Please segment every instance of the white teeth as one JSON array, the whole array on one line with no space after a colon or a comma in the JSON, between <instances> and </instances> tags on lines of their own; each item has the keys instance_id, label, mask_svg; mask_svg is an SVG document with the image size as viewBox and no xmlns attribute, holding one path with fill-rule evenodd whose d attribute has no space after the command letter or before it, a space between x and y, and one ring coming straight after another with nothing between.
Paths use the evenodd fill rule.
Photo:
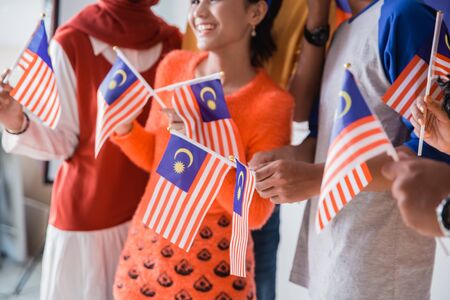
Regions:
<instances>
[{"instance_id":1,"label":"white teeth","mask_svg":"<svg viewBox=\"0 0 450 300\"><path fill-rule=\"evenodd\" d=\"M202 31L211 30L215 28L215 26L211 24L200 24L196 26L196 27L198 31Z\"/></svg>"}]
</instances>

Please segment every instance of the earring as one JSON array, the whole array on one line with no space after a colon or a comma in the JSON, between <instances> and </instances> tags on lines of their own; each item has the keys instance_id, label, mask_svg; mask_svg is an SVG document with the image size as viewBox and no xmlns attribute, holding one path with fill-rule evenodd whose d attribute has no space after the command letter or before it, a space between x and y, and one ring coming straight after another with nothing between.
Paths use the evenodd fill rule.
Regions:
<instances>
[{"instance_id":1,"label":"earring","mask_svg":"<svg viewBox=\"0 0 450 300\"><path fill-rule=\"evenodd\" d=\"M257 26L253 25L252 32L251 31L251 36L254 37L256 36L256 27Z\"/></svg>"}]
</instances>

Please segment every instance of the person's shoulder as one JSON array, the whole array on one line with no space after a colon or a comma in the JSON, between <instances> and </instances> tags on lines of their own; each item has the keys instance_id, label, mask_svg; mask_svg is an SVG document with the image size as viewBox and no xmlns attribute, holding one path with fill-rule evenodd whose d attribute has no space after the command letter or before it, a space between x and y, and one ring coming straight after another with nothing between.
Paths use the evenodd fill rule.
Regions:
<instances>
[{"instance_id":1,"label":"person's shoulder","mask_svg":"<svg viewBox=\"0 0 450 300\"><path fill-rule=\"evenodd\" d=\"M381 12L381 19L391 20L395 20L399 22L404 22L412 26L421 26L420 22L417 22L417 18L421 19L425 17L429 18L434 16L435 12L433 9L420 0L385 0L382 7Z\"/></svg>"},{"instance_id":2,"label":"person's shoulder","mask_svg":"<svg viewBox=\"0 0 450 300\"><path fill-rule=\"evenodd\" d=\"M62 26L56 31L54 36L53 39L57 41L60 44L64 46L64 45L75 44L79 43L82 40L88 40L88 35L77 29L71 26Z\"/></svg>"}]
</instances>

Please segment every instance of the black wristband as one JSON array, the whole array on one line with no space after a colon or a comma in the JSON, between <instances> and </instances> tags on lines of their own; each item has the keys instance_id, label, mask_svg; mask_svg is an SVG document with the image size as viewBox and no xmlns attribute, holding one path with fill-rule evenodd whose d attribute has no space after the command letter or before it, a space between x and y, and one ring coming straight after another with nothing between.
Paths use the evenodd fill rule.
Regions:
<instances>
[{"instance_id":1,"label":"black wristband","mask_svg":"<svg viewBox=\"0 0 450 300\"><path fill-rule=\"evenodd\" d=\"M12 132L7 129L7 128L5 129L7 133L14 135L19 135L24 133L29 127L30 123L30 119L28 115L24 112L23 111L24 118L25 116L26 123L24 128L18 132Z\"/></svg>"},{"instance_id":2,"label":"black wristband","mask_svg":"<svg viewBox=\"0 0 450 300\"><path fill-rule=\"evenodd\" d=\"M305 24L304 31L304 36L307 42L313 45L318 47L322 47L326 46L326 44L329 38L330 32L330 26L328 25L322 26L315 28L310 31L308 29L306 25Z\"/></svg>"},{"instance_id":3,"label":"black wristband","mask_svg":"<svg viewBox=\"0 0 450 300\"><path fill-rule=\"evenodd\" d=\"M446 202L443 207L442 214L442 218L443 226L448 230L450 230L450 196L446 198Z\"/></svg>"}]
</instances>

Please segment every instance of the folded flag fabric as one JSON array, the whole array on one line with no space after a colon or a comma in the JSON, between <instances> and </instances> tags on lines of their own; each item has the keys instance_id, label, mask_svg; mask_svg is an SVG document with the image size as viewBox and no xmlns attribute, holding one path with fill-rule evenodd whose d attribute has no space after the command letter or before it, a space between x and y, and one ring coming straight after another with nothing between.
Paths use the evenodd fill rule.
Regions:
<instances>
[{"instance_id":1,"label":"folded flag fabric","mask_svg":"<svg viewBox=\"0 0 450 300\"><path fill-rule=\"evenodd\" d=\"M151 174L150 187L153 192L152 196L146 200L146 210L142 218L144 224L185 251L189 251L194 239L205 216L217 195L228 172L232 167L231 162L177 132L173 131L164 154L155 172Z\"/></svg>"},{"instance_id":2,"label":"folded flag fabric","mask_svg":"<svg viewBox=\"0 0 450 300\"><path fill-rule=\"evenodd\" d=\"M226 103L221 82L219 78L215 78L189 84L183 84L175 89L172 104L174 109L184 122L187 136L197 142L205 146L223 156L228 157L232 155L242 160L246 159L237 127L231 117Z\"/></svg>"},{"instance_id":3,"label":"folded flag fabric","mask_svg":"<svg viewBox=\"0 0 450 300\"><path fill-rule=\"evenodd\" d=\"M45 21L41 20L28 45L19 59L18 68L20 74L17 83L11 92L11 96L35 115L47 126L53 129L57 126L61 112L61 107L54 73L51 60L48 53L48 42L44 22Z\"/></svg>"},{"instance_id":4,"label":"folded flag fabric","mask_svg":"<svg viewBox=\"0 0 450 300\"><path fill-rule=\"evenodd\" d=\"M117 59L98 89L97 96L97 116L96 127L95 150L95 157L97 157L103 145L115 129L123 123L135 118L140 112L147 102L150 96L150 94L146 87L134 69L126 61L119 52Z\"/></svg>"},{"instance_id":5,"label":"folded flag fabric","mask_svg":"<svg viewBox=\"0 0 450 300\"><path fill-rule=\"evenodd\" d=\"M232 235L230 245L230 274L242 277L246 277L246 253L248 242L249 229L248 220L250 207L255 189L256 180L253 172L238 160L236 160L236 181L234 197L232 224Z\"/></svg>"},{"instance_id":6,"label":"folded flag fabric","mask_svg":"<svg viewBox=\"0 0 450 300\"><path fill-rule=\"evenodd\" d=\"M316 222L316 231L321 232L328 223L336 216L339 211L370 183L372 178L366 162L379 154L386 153L396 156L395 150L387 136L379 120L372 114L359 89L351 72L347 68L342 90L339 95L340 99L332 132L330 146L328 151L320 193Z\"/></svg>"}]
</instances>

